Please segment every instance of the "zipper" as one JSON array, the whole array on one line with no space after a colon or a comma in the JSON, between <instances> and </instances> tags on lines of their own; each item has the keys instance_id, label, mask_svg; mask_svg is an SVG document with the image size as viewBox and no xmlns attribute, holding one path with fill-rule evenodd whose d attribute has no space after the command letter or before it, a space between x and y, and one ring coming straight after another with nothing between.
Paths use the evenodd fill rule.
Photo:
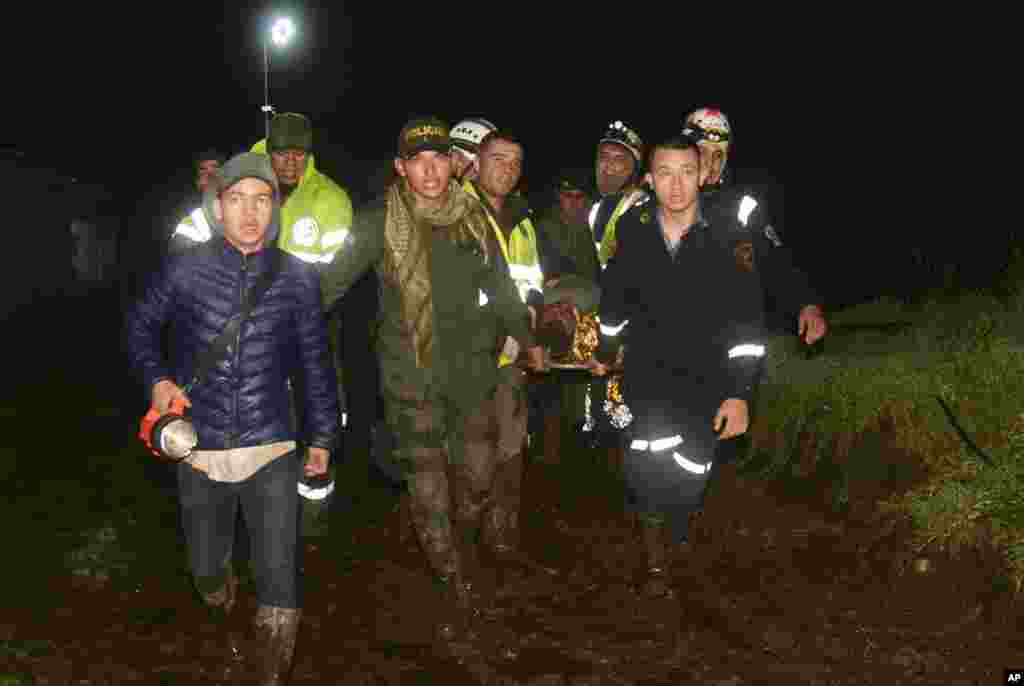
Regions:
<instances>
[{"instance_id":1,"label":"zipper","mask_svg":"<svg viewBox=\"0 0 1024 686\"><path fill-rule=\"evenodd\" d=\"M232 378L232 395L233 403L234 429L229 441L228 448L238 448L240 436L239 390ZM242 262L239 281L239 298L240 306L244 304L248 290L247 285L248 270L247 255L242 253ZM244 322L240 322L234 343L233 376L237 377L239 373L240 355L241 328Z\"/></svg>"}]
</instances>

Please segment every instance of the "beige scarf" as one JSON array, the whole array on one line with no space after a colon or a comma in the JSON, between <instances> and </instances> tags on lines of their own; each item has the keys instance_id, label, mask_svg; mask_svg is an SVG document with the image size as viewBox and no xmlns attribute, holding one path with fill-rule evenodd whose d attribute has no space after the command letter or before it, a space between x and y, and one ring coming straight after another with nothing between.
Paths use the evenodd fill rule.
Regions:
<instances>
[{"instance_id":1,"label":"beige scarf","mask_svg":"<svg viewBox=\"0 0 1024 686\"><path fill-rule=\"evenodd\" d=\"M399 291L402 304L402 326L405 335L411 339L417 367L429 367L433 341L433 313L431 279L428 252L433 231L445 231L449 239L460 245L468 246L479 254L485 264L489 264L489 226L485 211L479 202L452 181L442 205L435 209L426 210L416 209L416 202L404 179L398 179L389 189L386 202L384 275Z\"/></svg>"}]
</instances>

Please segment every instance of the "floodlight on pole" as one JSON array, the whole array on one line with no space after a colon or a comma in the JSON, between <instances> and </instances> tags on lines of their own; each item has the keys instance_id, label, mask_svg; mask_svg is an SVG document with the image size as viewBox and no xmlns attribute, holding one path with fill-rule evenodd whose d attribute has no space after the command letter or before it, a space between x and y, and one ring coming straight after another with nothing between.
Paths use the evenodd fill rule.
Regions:
<instances>
[{"instance_id":1,"label":"floodlight on pole","mask_svg":"<svg viewBox=\"0 0 1024 686\"><path fill-rule=\"evenodd\" d=\"M265 121L265 136L269 140L270 120L271 116L274 112L274 107L270 104L269 91L269 45L271 41L277 47L284 47L292 38L296 32L294 23L288 17L282 17L275 20L263 40L264 58L264 104L261 109L264 113Z\"/></svg>"}]
</instances>

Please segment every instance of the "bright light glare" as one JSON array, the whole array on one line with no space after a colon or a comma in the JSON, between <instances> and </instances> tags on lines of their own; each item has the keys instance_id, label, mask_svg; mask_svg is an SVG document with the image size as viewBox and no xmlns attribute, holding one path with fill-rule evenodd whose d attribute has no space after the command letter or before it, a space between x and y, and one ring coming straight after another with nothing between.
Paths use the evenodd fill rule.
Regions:
<instances>
[{"instance_id":1,"label":"bright light glare","mask_svg":"<svg viewBox=\"0 0 1024 686\"><path fill-rule=\"evenodd\" d=\"M287 18L279 18L274 23L271 30L271 34L272 42L278 46L285 46L291 39L295 32L295 27L292 21Z\"/></svg>"}]
</instances>

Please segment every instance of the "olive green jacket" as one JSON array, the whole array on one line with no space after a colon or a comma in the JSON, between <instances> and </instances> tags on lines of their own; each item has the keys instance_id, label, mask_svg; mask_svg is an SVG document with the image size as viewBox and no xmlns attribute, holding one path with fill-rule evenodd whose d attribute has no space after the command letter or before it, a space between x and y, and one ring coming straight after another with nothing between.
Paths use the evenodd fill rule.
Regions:
<instances>
[{"instance_id":1,"label":"olive green jacket","mask_svg":"<svg viewBox=\"0 0 1024 686\"><path fill-rule=\"evenodd\" d=\"M405 332L401 316L401 295L397 287L383 270L386 208L382 199L357 212L348 242L321 274L325 308L330 309L369 267L377 270L380 286L377 348L380 359L383 389L388 397L413 402L441 396L461 407L471 406L485 399L498 383L497 355L499 343L505 334L513 336L525 349L535 345L529 326L529 312L519 296L496 239L491 234L489 247L490 263L485 265L482 257L449 241L443 230L435 230L430 240L429 255L434 318L433 346L429 365L417 368L411 336Z\"/></svg>"}]
</instances>

